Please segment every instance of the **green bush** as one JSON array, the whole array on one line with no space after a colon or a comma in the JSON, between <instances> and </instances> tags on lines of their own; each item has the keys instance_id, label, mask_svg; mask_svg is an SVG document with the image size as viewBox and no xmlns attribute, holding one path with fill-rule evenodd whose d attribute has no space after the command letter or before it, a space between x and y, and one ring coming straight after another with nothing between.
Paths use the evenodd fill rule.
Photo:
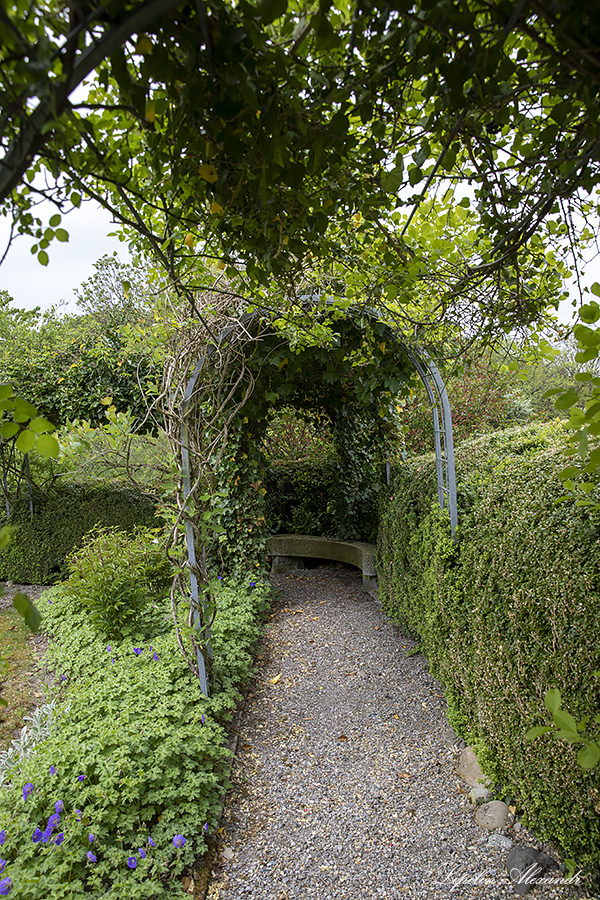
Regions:
<instances>
[{"instance_id":1,"label":"green bush","mask_svg":"<svg viewBox=\"0 0 600 900\"><path fill-rule=\"evenodd\" d=\"M549 723L543 700L548 688L559 688L566 709L579 720L600 710L600 686L592 671L600 669L600 648L597 637L600 602L600 517L569 499L557 502L564 492L556 474L564 465L565 434L559 423L506 430L462 444L457 453L459 540L453 543L447 518L437 507L433 456L416 458L395 471L381 521L378 551L381 595L387 614L418 637L433 672L445 685L450 720L464 737L478 746L503 794L512 797L539 833L557 842L566 854L593 872L600 869L600 771L582 771L575 760L578 748L545 735L532 742L524 737L531 726Z\"/></svg>"},{"instance_id":2,"label":"green bush","mask_svg":"<svg viewBox=\"0 0 600 900\"><path fill-rule=\"evenodd\" d=\"M260 630L259 620L268 602L268 585L219 584L213 639L215 684L211 699L205 698L179 651L167 600L152 600L145 613L145 628L132 639L108 644L100 639L86 612L63 585L52 589L43 598L45 624L56 639L51 645L51 663L63 695L50 736L37 747L34 755L11 771L11 787L0 789L0 830L6 832L1 854L7 861L3 876L12 879L11 898L67 900L82 896L118 900L163 900L182 896L181 875L206 849L206 837L215 830L230 771L230 752L227 748L227 727L252 663L252 649ZM57 810L61 819L46 840L33 841L36 827L47 834L47 821ZM186 839L181 848L172 843L179 834Z\"/></svg>"},{"instance_id":3,"label":"green bush","mask_svg":"<svg viewBox=\"0 0 600 900\"><path fill-rule=\"evenodd\" d=\"M142 612L152 597L166 593L171 582L171 567L163 547L156 536L138 530L134 535L112 528L91 532L84 546L70 554L67 561L70 574L66 587L71 596L84 608L89 611L91 621L97 626L103 637L109 640L122 640L138 626Z\"/></svg>"},{"instance_id":4,"label":"green bush","mask_svg":"<svg viewBox=\"0 0 600 900\"><path fill-rule=\"evenodd\" d=\"M47 493L33 492L34 515L32 520L28 499L24 498L15 503L9 519L0 519L0 525L8 523L15 527L9 546L0 551L0 580L23 584L50 584L68 577L67 556L81 545L83 537L95 527L114 526L124 530L131 530L137 526L152 527L156 525L154 498L131 489L88 487L73 484L49 489Z\"/></svg>"},{"instance_id":5,"label":"green bush","mask_svg":"<svg viewBox=\"0 0 600 900\"><path fill-rule=\"evenodd\" d=\"M308 462L279 464L271 464L267 472L265 482L267 494L266 498L265 516L270 533L310 534L318 536L334 536L337 528L333 511L336 468L334 461L319 462Z\"/></svg>"}]
</instances>

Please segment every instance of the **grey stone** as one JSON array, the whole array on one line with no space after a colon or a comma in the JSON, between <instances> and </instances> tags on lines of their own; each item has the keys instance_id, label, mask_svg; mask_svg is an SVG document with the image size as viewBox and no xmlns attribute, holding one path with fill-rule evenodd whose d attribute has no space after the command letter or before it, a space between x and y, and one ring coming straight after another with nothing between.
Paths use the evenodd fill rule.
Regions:
<instances>
[{"instance_id":1,"label":"grey stone","mask_svg":"<svg viewBox=\"0 0 600 900\"><path fill-rule=\"evenodd\" d=\"M488 846L494 849L507 852L513 847L513 841L505 835L494 833L489 838L487 841Z\"/></svg>"},{"instance_id":2,"label":"grey stone","mask_svg":"<svg viewBox=\"0 0 600 900\"><path fill-rule=\"evenodd\" d=\"M479 827L494 831L504 826L507 820L510 811L508 806L502 801L495 800L483 804L477 811L475 815L475 819Z\"/></svg>"},{"instance_id":3,"label":"grey stone","mask_svg":"<svg viewBox=\"0 0 600 900\"><path fill-rule=\"evenodd\" d=\"M305 564L303 558L294 556L273 556L271 572L273 574L285 574L291 571L299 570L305 568Z\"/></svg>"},{"instance_id":4,"label":"grey stone","mask_svg":"<svg viewBox=\"0 0 600 900\"><path fill-rule=\"evenodd\" d=\"M473 807L478 807L487 802L491 799L491 791L486 787L482 786L478 786L472 788L469 794L469 801Z\"/></svg>"},{"instance_id":5,"label":"grey stone","mask_svg":"<svg viewBox=\"0 0 600 900\"><path fill-rule=\"evenodd\" d=\"M454 729L450 725L445 730L441 732L440 737L441 742L446 746L452 748L458 746L460 742L460 739Z\"/></svg>"},{"instance_id":6,"label":"grey stone","mask_svg":"<svg viewBox=\"0 0 600 900\"><path fill-rule=\"evenodd\" d=\"M510 851L506 861L506 867L510 878L514 885L516 893L523 896L533 889L546 872L560 869L554 859L546 854L529 847L517 846Z\"/></svg>"},{"instance_id":7,"label":"grey stone","mask_svg":"<svg viewBox=\"0 0 600 900\"><path fill-rule=\"evenodd\" d=\"M476 755L471 747L466 747L460 753L457 765L457 774L472 787L476 787L482 785L486 786L490 783L488 778L484 776L479 765Z\"/></svg>"}]
</instances>

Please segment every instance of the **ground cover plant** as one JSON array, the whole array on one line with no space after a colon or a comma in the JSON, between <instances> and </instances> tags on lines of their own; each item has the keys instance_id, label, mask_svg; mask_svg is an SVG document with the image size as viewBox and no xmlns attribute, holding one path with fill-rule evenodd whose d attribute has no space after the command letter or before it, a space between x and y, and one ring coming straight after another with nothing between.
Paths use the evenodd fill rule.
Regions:
<instances>
[{"instance_id":1,"label":"ground cover plant","mask_svg":"<svg viewBox=\"0 0 600 900\"><path fill-rule=\"evenodd\" d=\"M214 684L211 699L204 698L176 643L169 600L158 593L147 603L137 629L109 643L93 621L79 591L63 583L43 595L44 624L54 637L49 653L61 701L56 710L50 735L37 746L35 753L10 771L8 785L0 790L0 889L12 897L34 900L47 896L66 900L83 895L128 900L181 896L180 875L203 853L207 835L214 831L230 766L225 734L244 679L250 671L253 648L269 589L262 583L216 581L217 612L213 628Z\"/></svg>"},{"instance_id":2,"label":"ground cover plant","mask_svg":"<svg viewBox=\"0 0 600 900\"><path fill-rule=\"evenodd\" d=\"M466 740L474 742L501 795L510 797L540 835L554 840L568 857L596 876L600 870L600 772L597 767L581 768L581 742L572 743L563 724L562 741L549 732L528 740L527 733L534 726L549 726L548 699L560 692L564 710L578 722L591 722L600 709L600 652L596 635L600 602L600 522L597 511L566 496L559 477L569 433L559 421L542 425L527 425L461 443L456 454L459 519L458 542L451 540L449 523L437 505L433 455L413 458L395 470L380 526L379 560L380 586L384 607L392 619L417 636L433 672L444 684L451 721Z\"/></svg>"}]
</instances>

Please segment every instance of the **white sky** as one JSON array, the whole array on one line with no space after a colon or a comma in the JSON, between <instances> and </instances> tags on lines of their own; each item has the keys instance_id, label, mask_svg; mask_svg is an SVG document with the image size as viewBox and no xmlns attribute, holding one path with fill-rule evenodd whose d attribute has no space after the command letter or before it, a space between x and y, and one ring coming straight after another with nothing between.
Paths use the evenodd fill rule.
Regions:
<instances>
[{"instance_id":1,"label":"white sky","mask_svg":"<svg viewBox=\"0 0 600 900\"><path fill-rule=\"evenodd\" d=\"M111 254L115 251L123 262L129 261L127 242L121 242L115 237L108 237L109 232L117 230L108 213L90 200L64 217L61 224L69 233L69 242L63 243L54 240L48 249L50 262L45 268L30 251L34 239L27 236L17 236L0 268L0 290L6 290L14 299L16 307L29 309L37 306L47 309L64 301L66 305L62 307L65 311L77 312L74 290L94 273L94 262L106 254ZM600 281L600 257L586 267L582 281L589 286L595 280ZM0 217L0 258L4 251L9 231L4 219ZM570 322L574 312L573 306L568 302L562 305L559 316L562 322ZM45 224L57 210L49 203L45 215L41 204L36 211ZM577 291L574 282L571 296L579 304Z\"/></svg>"},{"instance_id":2,"label":"white sky","mask_svg":"<svg viewBox=\"0 0 600 900\"><path fill-rule=\"evenodd\" d=\"M45 309L66 301L65 311L77 312L74 290L94 273L93 263L106 254L112 254L115 249L122 262L130 260L126 242L121 243L116 237L106 237L109 233L117 230L108 213L92 201L82 202L81 207L63 217L61 224L69 233L69 241L64 243L54 240L47 249L50 259L48 266L43 267L29 250L35 241L30 237L22 235L15 238L6 258L0 267L0 290L6 290L14 299L16 307L29 309L38 306ZM3 254L9 235L6 219L0 218L0 258ZM47 213L42 212L44 206L37 207L36 213L46 223L56 211L52 204L47 204Z\"/></svg>"}]
</instances>

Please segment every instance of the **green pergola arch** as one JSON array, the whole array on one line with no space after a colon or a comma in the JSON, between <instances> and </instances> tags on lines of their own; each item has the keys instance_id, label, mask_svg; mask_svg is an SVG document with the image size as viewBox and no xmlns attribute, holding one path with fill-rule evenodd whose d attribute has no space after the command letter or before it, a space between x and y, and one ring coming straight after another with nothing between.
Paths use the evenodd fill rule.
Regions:
<instances>
[{"instance_id":1,"label":"green pergola arch","mask_svg":"<svg viewBox=\"0 0 600 900\"><path fill-rule=\"evenodd\" d=\"M457 526L456 484L451 412L445 384L437 368L430 357L423 349L411 344L395 329L379 317L376 312L362 307L351 307L346 312L346 318L355 323L359 321L376 323L397 350L397 355L408 361L419 376L425 387L432 410L436 463L436 472L439 506L448 511L453 537ZM188 423L191 410L199 399L195 392L201 374L206 366L210 366L219 348L234 334L246 334L255 336L260 324L270 318L269 311L257 309L240 317L239 321L221 331L216 341L198 361L187 384L182 406L181 429L180 436L181 442L182 481L184 500L189 500L192 491ZM194 625L198 625L199 617L198 610L205 601L200 599L197 575L197 550L192 521L186 520L186 538ZM198 648L197 655L199 678L203 693L208 697L210 689L203 655ZM207 648L210 657L210 644Z\"/></svg>"}]
</instances>

